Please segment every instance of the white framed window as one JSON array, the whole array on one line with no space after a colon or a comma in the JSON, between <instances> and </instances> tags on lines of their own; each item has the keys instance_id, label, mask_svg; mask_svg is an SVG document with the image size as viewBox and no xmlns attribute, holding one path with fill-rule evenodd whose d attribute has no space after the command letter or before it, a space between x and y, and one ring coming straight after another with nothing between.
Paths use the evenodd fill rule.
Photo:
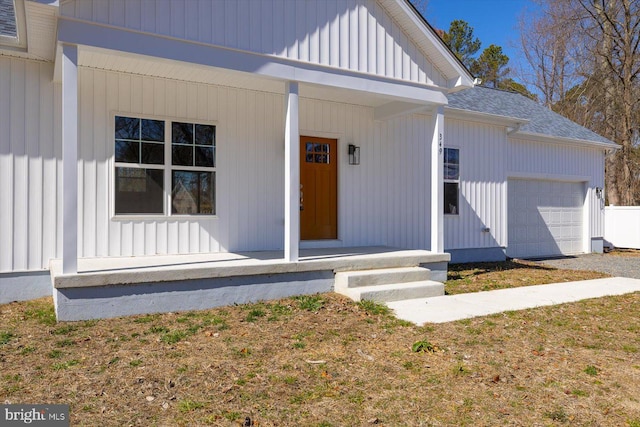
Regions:
<instances>
[{"instance_id":1,"label":"white framed window","mask_svg":"<svg viewBox=\"0 0 640 427\"><path fill-rule=\"evenodd\" d=\"M215 215L215 174L216 126L211 124L196 123L116 115L114 121L114 148L115 170L114 195L114 212L116 216L131 215Z\"/></svg>"},{"instance_id":2,"label":"white framed window","mask_svg":"<svg viewBox=\"0 0 640 427\"><path fill-rule=\"evenodd\" d=\"M171 122L171 129L171 208L171 214L215 214L215 146L216 128L212 125L178 122Z\"/></svg>"},{"instance_id":3,"label":"white framed window","mask_svg":"<svg viewBox=\"0 0 640 427\"><path fill-rule=\"evenodd\" d=\"M444 148L444 215L459 215L459 202L460 166L459 149L455 148Z\"/></svg>"}]
</instances>

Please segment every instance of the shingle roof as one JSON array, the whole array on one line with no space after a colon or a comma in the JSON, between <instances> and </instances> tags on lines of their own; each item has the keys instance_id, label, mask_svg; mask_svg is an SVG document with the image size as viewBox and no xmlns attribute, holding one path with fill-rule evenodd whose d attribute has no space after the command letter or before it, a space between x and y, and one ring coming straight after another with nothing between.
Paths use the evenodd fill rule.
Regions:
<instances>
[{"instance_id":1,"label":"shingle roof","mask_svg":"<svg viewBox=\"0 0 640 427\"><path fill-rule=\"evenodd\" d=\"M14 7L13 0L0 0L0 36L17 37L16 15Z\"/></svg>"},{"instance_id":2,"label":"shingle roof","mask_svg":"<svg viewBox=\"0 0 640 427\"><path fill-rule=\"evenodd\" d=\"M464 110L528 120L528 123L522 125L519 131L547 136L574 139L616 145L611 141L580 125L560 115L524 96L517 93L477 86L471 89L464 90L448 95L449 107Z\"/></svg>"}]
</instances>

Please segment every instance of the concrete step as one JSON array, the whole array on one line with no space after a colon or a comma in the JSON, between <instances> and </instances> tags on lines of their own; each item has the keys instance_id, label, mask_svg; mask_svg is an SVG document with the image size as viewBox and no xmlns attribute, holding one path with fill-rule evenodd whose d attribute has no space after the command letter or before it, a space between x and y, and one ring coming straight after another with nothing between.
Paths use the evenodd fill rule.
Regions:
<instances>
[{"instance_id":1,"label":"concrete step","mask_svg":"<svg viewBox=\"0 0 640 427\"><path fill-rule=\"evenodd\" d=\"M381 285L397 283L401 283L430 280L430 270L422 267L402 267L400 268L388 268L368 270L353 271L337 272L335 276L335 284L336 288L350 288Z\"/></svg>"},{"instance_id":2,"label":"concrete step","mask_svg":"<svg viewBox=\"0 0 640 427\"><path fill-rule=\"evenodd\" d=\"M355 301L368 300L379 302L387 302L421 298L426 298L444 295L444 286L442 283L428 280L422 281L415 281L404 283L397 283L368 286L351 287L339 286L336 285L335 292L347 296Z\"/></svg>"}]
</instances>

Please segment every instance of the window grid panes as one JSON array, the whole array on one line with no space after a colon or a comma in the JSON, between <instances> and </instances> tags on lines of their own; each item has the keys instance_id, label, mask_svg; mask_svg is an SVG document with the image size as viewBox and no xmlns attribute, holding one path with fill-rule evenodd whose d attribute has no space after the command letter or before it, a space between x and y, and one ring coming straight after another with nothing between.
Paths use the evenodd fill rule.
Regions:
<instances>
[{"instance_id":1,"label":"window grid panes","mask_svg":"<svg viewBox=\"0 0 640 427\"><path fill-rule=\"evenodd\" d=\"M170 214L181 215L215 215L215 155L216 127L212 125L120 116L115 116L114 140L115 176L115 215L140 214L165 214L165 202L170 196ZM170 134L164 131L169 125ZM164 173L168 173L168 183Z\"/></svg>"},{"instance_id":2,"label":"window grid panes","mask_svg":"<svg viewBox=\"0 0 640 427\"><path fill-rule=\"evenodd\" d=\"M322 143L313 143L309 142L305 144L305 161L308 163L319 163L330 164L330 145Z\"/></svg>"},{"instance_id":3,"label":"window grid panes","mask_svg":"<svg viewBox=\"0 0 640 427\"><path fill-rule=\"evenodd\" d=\"M215 167L215 126L178 122L172 122L172 165L177 166L211 167Z\"/></svg>"},{"instance_id":4,"label":"window grid panes","mask_svg":"<svg viewBox=\"0 0 640 427\"><path fill-rule=\"evenodd\" d=\"M121 163L135 163L153 165L151 164L164 165L164 121L115 116L115 161Z\"/></svg>"}]
</instances>

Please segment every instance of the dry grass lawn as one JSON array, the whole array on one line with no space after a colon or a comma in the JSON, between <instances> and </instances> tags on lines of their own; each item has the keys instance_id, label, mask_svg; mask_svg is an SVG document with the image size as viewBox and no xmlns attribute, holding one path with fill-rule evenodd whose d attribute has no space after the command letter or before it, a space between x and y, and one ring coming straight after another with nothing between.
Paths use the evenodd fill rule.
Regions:
<instances>
[{"instance_id":1,"label":"dry grass lawn","mask_svg":"<svg viewBox=\"0 0 640 427\"><path fill-rule=\"evenodd\" d=\"M417 426L576 425L640 427L640 293L633 294L436 325L417 327L395 319L382 306L370 303L356 304L333 293L203 311L139 316L116 319L56 324L50 298L0 306L0 401L18 403L69 403L72 425L101 426L240 426L248 416L254 426ZM521 270L510 270L519 279Z\"/></svg>"},{"instance_id":2,"label":"dry grass lawn","mask_svg":"<svg viewBox=\"0 0 640 427\"><path fill-rule=\"evenodd\" d=\"M627 249L617 248L613 250L608 252L608 255L620 256L629 257L640 257L640 250L636 249Z\"/></svg>"},{"instance_id":3,"label":"dry grass lawn","mask_svg":"<svg viewBox=\"0 0 640 427\"><path fill-rule=\"evenodd\" d=\"M510 260L512 261L449 265L448 280L445 284L445 293L450 294L455 294L536 285L593 279L611 276L600 272L556 269L552 267L543 266L534 262L521 260Z\"/></svg>"}]
</instances>

